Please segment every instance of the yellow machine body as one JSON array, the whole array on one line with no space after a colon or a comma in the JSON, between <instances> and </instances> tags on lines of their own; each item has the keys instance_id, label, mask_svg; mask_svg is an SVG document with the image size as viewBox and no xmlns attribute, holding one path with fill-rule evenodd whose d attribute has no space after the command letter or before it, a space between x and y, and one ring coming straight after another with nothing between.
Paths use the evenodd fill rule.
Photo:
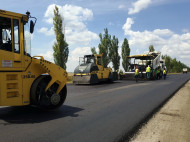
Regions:
<instances>
[{"instance_id":1,"label":"yellow machine body","mask_svg":"<svg viewBox=\"0 0 190 142\"><path fill-rule=\"evenodd\" d=\"M55 98L51 98L52 100L56 98L56 94L59 94L62 89L66 86L67 76L67 72L60 67L46 60L41 56L30 57L30 45L28 40L25 36L31 34L25 29L29 19L29 16L27 15L20 14L2 10L0 10L0 31L2 34L0 37L0 106L15 106L30 105L31 103L31 88L33 84L39 83L39 81L35 83L36 79L37 81L40 76L47 76L51 79L46 84L44 92L46 92L52 85L56 83L58 87L54 93ZM9 36L8 38L5 36Z\"/></svg>"},{"instance_id":2,"label":"yellow machine body","mask_svg":"<svg viewBox=\"0 0 190 142\"><path fill-rule=\"evenodd\" d=\"M82 64L81 64L75 68L74 72L73 81L74 84L94 84L98 83L102 81L106 81L108 80L113 81L117 80L117 74L116 72L112 72L112 69L110 68L104 68L102 60L102 54L96 54L92 55L86 55L84 56Z\"/></svg>"},{"instance_id":3,"label":"yellow machine body","mask_svg":"<svg viewBox=\"0 0 190 142\"><path fill-rule=\"evenodd\" d=\"M96 65L97 65L99 70L98 71L94 71L94 73L92 70L91 74L97 74L97 76L99 80L104 79L108 79L110 74L112 71L112 69L110 68L104 68L103 65L102 58L102 54L98 55L98 54L93 55L96 57ZM99 60L101 60L101 64L98 64L98 59L99 57L100 59Z\"/></svg>"}]
</instances>

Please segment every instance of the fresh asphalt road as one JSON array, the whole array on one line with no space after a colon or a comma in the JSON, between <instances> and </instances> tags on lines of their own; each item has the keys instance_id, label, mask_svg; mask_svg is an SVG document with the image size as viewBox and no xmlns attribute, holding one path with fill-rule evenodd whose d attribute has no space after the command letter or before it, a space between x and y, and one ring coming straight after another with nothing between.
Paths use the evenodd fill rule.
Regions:
<instances>
[{"instance_id":1,"label":"fresh asphalt road","mask_svg":"<svg viewBox=\"0 0 190 142\"><path fill-rule=\"evenodd\" d=\"M190 74L180 74L176 75L169 75L166 80L146 81L140 81L137 83L134 81L130 81L124 80L109 84L108 83L96 85L73 85L71 84L67 85L68 91L68 95L65 103L59 110L47 112L30 107L0 107L0 141L23 142L29 141L36 142L109 142L120 141L124 135L124 137L156 108L161 104L178 89L183 84L190 79Z\"/></svg>"}]
</instances>

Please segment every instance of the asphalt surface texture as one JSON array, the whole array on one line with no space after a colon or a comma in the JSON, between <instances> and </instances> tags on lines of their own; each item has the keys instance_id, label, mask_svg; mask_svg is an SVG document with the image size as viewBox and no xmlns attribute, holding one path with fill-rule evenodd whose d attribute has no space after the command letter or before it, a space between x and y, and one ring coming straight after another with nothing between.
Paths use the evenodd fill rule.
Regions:
<instances>
[{"instance_id":1,"label":"asphalt surface texture","mask_svg":"<svg viewBox=\"0 0 190 142\"><path fill-rule=\"evenodd\" d=\"M166 80L144 81L140 81L137 83L134 81L120 80L113 83L103 83L96 85L78 85L68 84L67 86L68 94L64 105L59 109L55 111L46 111L40 110L34 107L0 107L0 141L7 142L24 142L28 141L35 142L121 142L128 141L129 138L142 123L149 117L185 83L190 79L190 74L178 74L176 75L169 75Z\"/></svg>"}]
</instances>

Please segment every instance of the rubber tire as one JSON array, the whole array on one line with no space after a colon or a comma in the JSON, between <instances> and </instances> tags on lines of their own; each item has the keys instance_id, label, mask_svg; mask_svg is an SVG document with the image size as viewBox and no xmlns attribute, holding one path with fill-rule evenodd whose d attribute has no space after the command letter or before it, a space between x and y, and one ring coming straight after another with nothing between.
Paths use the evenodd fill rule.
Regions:
<instances>
[{"instance_id":1,"label":"rubber tire","mask_svg":"<svg viewBox=\"0 0 190 142\"><path fill-rule=\"evenodd\" d=\"M47 75L42 75L40 76L36 79L32 85L30 93L32 94L30 96L32 105L34 105L42 109L50 110L59 108L64 102L66 98L67 92L66 84L60 92L59 94L60 96L60 101L57 105L53 105L50 100L51 99L46 96L51 95L50 91L45 92L45 89L51 79L51 77ZM53 84L50 88L54 87L55 88L57 89L58 88L58 84Z\"/></svg>"}]
</instances>

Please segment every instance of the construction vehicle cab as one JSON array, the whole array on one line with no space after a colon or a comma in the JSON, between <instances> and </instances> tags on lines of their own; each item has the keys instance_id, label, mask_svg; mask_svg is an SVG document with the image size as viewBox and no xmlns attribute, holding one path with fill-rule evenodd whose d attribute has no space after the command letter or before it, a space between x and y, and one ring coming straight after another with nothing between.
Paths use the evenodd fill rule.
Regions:
<instances>
[{"instance_id":1,"label":"construction vehicle cab","mask_svg":"<svg viewBox=\"0 0 190 142\"><path fill-rule=\"evenodd\" d=\"M117 80L117 72L112 72L112 69L110 68L104 68L102 60L102 54L98 55L99 54L96 54L92 55L84 55L84 57L79 57L79 65L75 68L74 72L73 81L74 84L95 84L101 82L101 81L105 81L110 80L108 81L113 81Z\"/></svg>"},{"instance_id":2,"label":"construction vehicle cab","mask_svg":"<svg viewBox=\"0 0 190 142\"><path fill-rule=\"evenodd\" d=\"M66 97L66 86L67 74L65 70L58 66L50 62L46 61L43 57L39 56L31 57L31 51L30 34L34 31L34 27L35 23L31 20L29 26L29 18L35 18L31 17L28 11L26 15L2 10L0 10L0 106L10 106L35 105L44 108L56 108L62 105Z\"/></svg>"}]
</instances>

